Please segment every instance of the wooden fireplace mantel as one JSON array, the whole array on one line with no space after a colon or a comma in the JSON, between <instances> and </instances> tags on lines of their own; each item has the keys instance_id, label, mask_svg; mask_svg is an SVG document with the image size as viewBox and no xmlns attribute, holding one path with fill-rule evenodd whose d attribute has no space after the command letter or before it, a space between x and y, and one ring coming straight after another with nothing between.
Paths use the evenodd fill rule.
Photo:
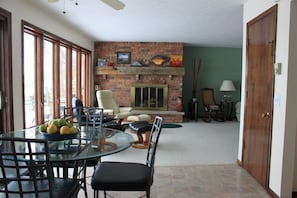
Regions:
<instances>
[{"instance_id":1,"label":"wooden fireplace mantel","mask_svg":"<svg viewBox=\"0 0 297 198\"><path fill-rule=\"evenodd\" d=\"M100 67L96 66L94 70L95 75L168 75L183 76L185 75L185 71L184 67L162 67L154 66L140 67L120 66L116 67L106 66Z\"/></svg>"}]
</instances>

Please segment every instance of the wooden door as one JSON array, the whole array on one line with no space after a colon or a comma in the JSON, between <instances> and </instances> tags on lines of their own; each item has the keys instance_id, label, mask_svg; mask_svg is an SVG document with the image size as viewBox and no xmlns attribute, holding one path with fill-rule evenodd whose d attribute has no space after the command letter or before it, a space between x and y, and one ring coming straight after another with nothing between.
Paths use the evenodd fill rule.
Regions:
<instances>
[{"instance_id":1,"label":"wooden door","mask_svg":"<svg viewBox=\"0 0 297 198\"><path fill-rule=\"evenodd\" d=\"M268 186L268 177L270 160L272 113L273 101L274 67L275 40L276 36L276 15L277 7L275 6L262 14L247 24L247 74L246 99L243 144L243 167L262 185L267 188Z\"/></svg>"},{"instance_id":2,"label":"wooden door","mask_svg":"<svg viewBox=\"0 0 297 198\"><path fill-rule=\"evenodd\" d=\"M11 13L5 10L0 8L0 133L7 131L11 131L14 129L13 124L13 106L12 85L13 81L12 80L12 60L11 62L12 57L11 52L12 52L11 47Z\"/></svg>"}]
</instances>

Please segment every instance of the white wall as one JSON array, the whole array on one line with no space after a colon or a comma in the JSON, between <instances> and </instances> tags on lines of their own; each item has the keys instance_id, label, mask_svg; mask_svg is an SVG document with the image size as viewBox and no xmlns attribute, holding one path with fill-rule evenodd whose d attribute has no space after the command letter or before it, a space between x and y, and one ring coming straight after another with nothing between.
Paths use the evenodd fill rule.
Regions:
<instances>
[{"instance_id":1,"label":"white wall","mask_svg":"<svg viewBox=\"0 0 297 198\"><path fill-rule=\"evenodd\" d=\"M296 103L297 99L296 83L297 65L297 52L296 54L297 44L297 0L292 0L291 5L290 19L291 17L290 26L290 30L289 53L289 59L288 63L289 67L288 74L288 82L287 91L288 93L286 123L291 123L286 125L286 131L290 132L286 134L286 138L285 145L290 145L285 148L285 152L289 154L285 159L292 167L288 167L294 169L294 174L291 173L291 169L283 174L283 178L293 177L293 191L297 193L297 162L296 164L297 154L296 148L297 140L296 142L297 136L296 117L297 107ZM290 163L293 161L292 157L296 157L293 164ZM282 188L282 192L286 190Z\"/></svg>"},{"instance_id":2,"label":"white wall","mask_svg":"<svg viewBox=\"0 0 297 198\"><path fill-rule=\"evenodd\" d=\"M262 1L256 0L248 0L244 7L244 27L243 45L246 46L246 24L254 18L277 3L278 5L277 28L276 51L276 63L282 63L282 75L275 75L275 86L273 114L272 139L271 158L270 171L269 188L280 197L290 197L293 190L294 158L295 154L296 124L297 117L296 114L297 107L296 103L297 99L296 88L297 79L296 54L294 58L292 52L296 52L296 45L288 45L292 42L296 42L294 37L288 37L291 35L296 34L296 27L292 28L290 33L290 4L296 4L295 0L279 0L281 1L271 0ZM242 99L245 99L246 54L246 50L243 46L243 59ZM243 115L241 119L240 134L240 139L238 159L242 160L242 142L244 113ZM241 108L243 113L245 101L243 100ZM296 23L293 18L291 18L293 23Z\"/></svg>"},{"instance_id":3,"label":"white wall","mask_svg":"<svg viewBox=\"0 0 297 198\"><path fill-rule=\"evenodd\" d=\"M35 7L27 1L23 0L0 0L0 7L12 13L12 53L13 75L13 86L14 106L15 125L15 129L19 129L23 128L22 123L23 123L22 102L22 75L21 70L22 66L21 37L21 20L24 20L49 32L57 35L65 39L89 50L93 52L94 46L94 41L87 36L67 24L63 23L55 19L55 17L47 15L43 12Z\"/></svg>"}]
</instances>

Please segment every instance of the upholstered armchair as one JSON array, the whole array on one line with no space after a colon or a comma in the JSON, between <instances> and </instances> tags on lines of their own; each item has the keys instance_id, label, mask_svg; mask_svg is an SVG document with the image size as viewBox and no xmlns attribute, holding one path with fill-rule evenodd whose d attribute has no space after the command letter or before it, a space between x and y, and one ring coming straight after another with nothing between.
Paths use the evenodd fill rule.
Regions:
<instances>
[{"instance_id":1,"label":"upholstered armchair","mask_svg":"<svg viewBox=\"0 0 297 198\"><path fill-rule=\"evenodd\" d=\"M96 91L97 103L98 101L98 107L103 108L104 110L103 112L109 115L113 115L115 119L123 120L124 119L128 117L131 113L132 107L119 107L114 98L113 93L111 90L100 90Z\"/></svg>"}]
</instances>

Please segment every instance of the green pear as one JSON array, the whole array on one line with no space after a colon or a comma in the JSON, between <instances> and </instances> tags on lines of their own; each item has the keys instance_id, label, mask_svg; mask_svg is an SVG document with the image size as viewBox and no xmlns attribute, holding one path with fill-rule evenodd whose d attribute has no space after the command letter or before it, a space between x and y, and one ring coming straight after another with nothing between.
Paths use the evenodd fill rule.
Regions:
<instances>
[{"instance_id":1,"label":"green pear","mask_svg":"<svg viewBox=\"0 0 297 198\"><path fill-rule=\"evenodd\" d=\"M45 124L43 124L39 126L40 131L42 132L46 132L47 130L47 125Z\"/></svg>"}]
</instances>

